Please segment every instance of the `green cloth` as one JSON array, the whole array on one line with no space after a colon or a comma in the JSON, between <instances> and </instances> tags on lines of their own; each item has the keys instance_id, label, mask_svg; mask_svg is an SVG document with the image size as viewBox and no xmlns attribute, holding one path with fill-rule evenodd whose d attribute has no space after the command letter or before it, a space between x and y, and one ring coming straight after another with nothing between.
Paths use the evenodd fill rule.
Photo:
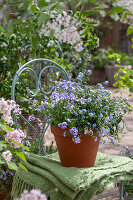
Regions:
<instances>
[{"instance_id":1,"label":"green cloth","mask_svg":"<svg viewBox=\"0 0 133 200\"><path fill-rule=\"evenodd\" d=\"M95 166L90 168L85 168L63 167L61 166L59 157L57 153L45 156L40 156L30 153L25 154L27 160L28 161L22 164L28 169L28 173L20 168L16 173L13 183L12 194L15 199L20 196L24 189L30 190L33 188L40 189L44 193L49 194L51 200L87 200L91 199L94 195L102 192L111 186L118 182L122 180L129 180L133 179L133 162L130 158L119 156L112 156L101 153L98 153L96 159ZM55 189L58 188L58 190Z\"/></svg>"}]
</instances>

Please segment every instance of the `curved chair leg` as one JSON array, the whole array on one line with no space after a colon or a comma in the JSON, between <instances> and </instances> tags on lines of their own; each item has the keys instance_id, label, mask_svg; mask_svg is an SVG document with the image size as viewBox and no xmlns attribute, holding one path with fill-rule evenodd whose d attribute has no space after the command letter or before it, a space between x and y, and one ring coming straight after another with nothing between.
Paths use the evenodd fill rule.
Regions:
<instances>
[{"instance_id":1,"label":"curved chair leg","mask_svg":"<svg viewBox=\"0 0 133 200\"><path fill-rule=\"evenodd\" d=\"M124 196L123 191L123 181L121 181L120 186L120 200L124 200L123 194Z\"/></svg>"}]
</instances>

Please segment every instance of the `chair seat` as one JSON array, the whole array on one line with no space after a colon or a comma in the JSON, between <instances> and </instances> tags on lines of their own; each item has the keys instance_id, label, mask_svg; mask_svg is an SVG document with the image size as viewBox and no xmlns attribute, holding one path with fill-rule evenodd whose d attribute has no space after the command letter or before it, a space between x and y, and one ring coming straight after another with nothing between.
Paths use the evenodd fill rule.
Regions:
<instances>
[{"instance_id":1,"label":"chair seat","mask_svg":"<svg viewBox=\"0 0 133 200\"><path fill-rule=\"evenodd\" d=\"M96 159L95 166L90 168L79 168L69 167L69 168L61 166L59 157L57 153L45 156L40 156L30 153L25 153L27 161L22 164L27 168L28 172L25 171L20 168L16 173L13 183L12 194L14 198L17 198L23 191L25 189L29 190L33 188L40 189L44 193L50 196L50 200L60 200L58 199L65 200L87 200L91 199L94 195L102 192L112 186L116 183L122 180L129 180L133 179L133 161L129 158L124 157L120 156L112 156L104 154L99 152Z\"/></svg>"}]
</instances>

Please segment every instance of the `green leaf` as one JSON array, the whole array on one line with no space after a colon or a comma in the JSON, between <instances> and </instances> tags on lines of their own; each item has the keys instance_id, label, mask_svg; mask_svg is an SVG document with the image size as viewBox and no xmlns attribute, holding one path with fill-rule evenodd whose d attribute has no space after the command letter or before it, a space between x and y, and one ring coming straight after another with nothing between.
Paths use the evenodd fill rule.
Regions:
<instances>
[{"instance_id":1,"label":"green leaf","mask_svg":"<svg viewBox=\"0 0 133 200\"><path fill-rule=\"evenodd\" d=\"M0 151L1 151L8 146L7 145L6 143L5 145L5 141L0 141Z\"/></svg>"},{"instance_id":2,"label":"green leaf","mask_svg":"<svg viewBox=\"0 0 133 200\"><path fill-rule=\"evenodd\" d=\"M87 10L83 11L84 15L92 15L98 13L94 10Z\"/></svg>"},{"instance_id":3,"label":"green leaf","mask_svg":"<svg viewBox=\"0 0 133 200\"><path fill-rule=\"evenodd\" d=\"M3 29L1 25L0 26L0 31L3 32Z\"/></svg>"},{"instance_id":4,"label":"green leaf","mask_svg":"<svg viewBox=\"0 0 133 200\"><path fill-rule=\"evenodd\" d=\"M34 13L36 9L36 5L32 4L30 7L30 11L33 13Z\"/></svg>"},{"instance_id":5,"label":"green leaf","mask_svg":"<svg viewBox=\"0 0 133 200\"><path fill-rule=\"evenodd\" d=\"M19 166L21 168L27 172L28 172L27 168L21 163L17 163Z\"/></svg>"},{"instance_id":6,"label":"green leaf","mask_svg":"<svg viewBox=\"0 0 133 200\"><path fill-rule=\"evenodd\" d=\"M25 156L23 152L19 151L15 151L14 153L20 158L24 161L27 162Z\"/></svg>"},{"instance_id":7,"label":"green leaf","mask_svg":"<svg viewBox=\"0 0 133 200\"><path fill-rule=\"evenodd\" d=\"M90 0L90 3L95 3L97 1L95 0Z\"/></svg>"},{"instance_id":8,"label":"green leaf","mask_svg":"<svg viewBox=\"0 0 133 200\"><path fill-rule=\"evenodd\" d=\"M13 169L17 171L18 169L17 165L14 163L10 161L9 160L8 165L9 169Z\"/></svg>"},{"instance_id":9,"label":"green leaf","mask_svg":"<svg viewBox=\"0 0 133 200\"><path fill-rule=\"evenodd\" d=\"M6 162L4 161L3 161L0 157L0 165L4 164Z\"/></svg>"},{"instance_id":10,"label":"green leaf","mask_svg":"<svg viewBox=\"0 0 133 200\"><path fill-rule=\"evenodd\" d=\"M133 92L133 87L132 87L130 88L129 89L129 90L132 94Z\"/></svg>"},{"instance_id":11,"label":"green leaf","mask_svg":"<svg viewBox=\"0 0 133 200\"><path fill-rule=\"evenodd\" d=\"M129 26L128 27L127 32L127 36L128 36L133 33L133 26L131 25Z\"/></svg>"},{"instance_id":12,"label":"green leaf","mask_svg":"<svg viewBox=\"0 0 133 200\"><path fill-rule=\"evenodd\" d=\"M112 10L118 14L123 12L125 9L126 8L118 7L114 7Z\"/></svg>"},{"instance_id":13,"label":"green leaf","mask_svg":"<svg viewBox=\"0 0 133 200\"><path fill-rule=\"evenodd\" d=\"M38 23L40 27L43 23L46 23L49 19L50 18L48 14L44 13L41 13L38 19Z\"/></svg>"},{"instance_id":14,"label":"green leaf","mask_svg":"<svg viewBox=\"0 0 133 200\"><path fill-rule=\"evenodd\" d=\"M40 7L43 7L47 5L46 1L44 0L39 0L38 4L39 4Z\"/></svg>"},{"instance_id":15,"label":"green leaf","mask_svg":"<svg viewBox=\"0 0 133 200\"><path fill-rule=\"evenodd\" d=\"M87 0L80 0L78 4L75 6L78 7L80 6L83 5L89 1Z\"/></svg>"},{"instance_id":16,"label":"green leaf","mask_svg":"<svg viewBox=\"0 0 133 200\"><path fill-rule=\"evenodd\" d=\"M38 36L37 34L33 36L32 39L32 43L33 49L36 49L39 39L39 34Z\"/></svg>"},{"instance_id":17,"label":"green leaf","mask_svg":"<svg viewBox=\"0 0 133 200\"><path fill-rule=\"evenodd\" d=\"M0 123L0 127L3 131L8 132L9 131L13 131L13 129L12 129L7 125L4 123L3 124L3 119Z\"/></svg>"},{"instance_id":18,"label":"green leaf","mask_svg":"<svg viewBox=\"0 0 133 200\"><path fill-rule=\"evenodd\" d=\"M103 10L99 10L99 14L103 17L105 17L106 16L106 12Z\"/></svg>"},{"instance_id":19,"label":"green leaf","mask_svg":"<svg viewBox=\"0 0 133 200\"><path fill-rule=\"evenodd\" d=\"M116 21L120 19L118 14L112 10L113 11L110 11L109 15L112 19Z\"/></svg>"},{"instance_id":20,"label":"green leaf","mask_svg":"<svg viewBox=\"0 0 133 200\"><path fill-rule=\"evenodd\" d=\"M14 29L14 24L13 26L12 22L9 22L7 26L7 32L8 38L12 33L13 35Z\"/></svg>"},{"instance_id":21,"label":"green leaf","mask_svg":"<svg viewBox=\"0 0 133 200\"><path fill-rule=\"evenodd\" d=\"M98 10L102 10L108 8L109 6L105 4L101 4L101 5L95 8Z\"/></svg>"},{"instance_id":22,"label":"green leaf","mask_svg":"<svg viewBox=\"0 0 133 200\"><path fill-rule=\"evenodd\" d=\"M26 146L24 146L20 143L13 142L15 143L13 144L16 144L28 151L30 151L30 149ZM13 141L13 140L12 139L12 141Z\"/></svg>"}]
</instances>

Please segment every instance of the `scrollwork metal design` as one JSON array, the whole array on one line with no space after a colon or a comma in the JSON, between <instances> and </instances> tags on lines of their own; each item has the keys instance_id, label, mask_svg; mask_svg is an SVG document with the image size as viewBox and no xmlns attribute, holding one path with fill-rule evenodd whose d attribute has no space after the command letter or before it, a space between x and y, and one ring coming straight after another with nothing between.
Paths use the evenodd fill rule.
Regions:
<instances>
[{"instance_id":1,"label":"scrollwork metal design","mask_svg":"<svg viewBox=\"0 0 133 200\"><path fill-rule=\"evenodd\" d=\"M11 95L11 99L15 101L15 89L17 81L21 74L25 71L30 71L34 74L36 81L36 92L33 94L32 94L30 89L27 90L28 95L33 98L33 97L37 96L38 92L40 91L45 95L49 95L52 91L52 86L48 92L45 92L42 88L41 83L41 79L42 75L46 70L51 69L56 69L60 71L64 76L65 79L68 80L69 80L69 77L66 71L58 64L53 61L52 61L48 59L42 58L38 58L40 59L35 59L28 62L21 66L19 70L16 73L13 80L12 84ZM44 128L42 135L40 135L36 128L22 115L19 116L34 130L34 131L39 139L39 150L38 154L40 155L43 150L44 152L43 145L43 139L46 132L49 126L49 124L47 124ZM27 66L36 62L44 62L49 64L43 68L39 74L39 75L30 67ZM18 124L17 117L14 113L14 120L16 128L18 129Z\"/></svg>"}]
</instances>

